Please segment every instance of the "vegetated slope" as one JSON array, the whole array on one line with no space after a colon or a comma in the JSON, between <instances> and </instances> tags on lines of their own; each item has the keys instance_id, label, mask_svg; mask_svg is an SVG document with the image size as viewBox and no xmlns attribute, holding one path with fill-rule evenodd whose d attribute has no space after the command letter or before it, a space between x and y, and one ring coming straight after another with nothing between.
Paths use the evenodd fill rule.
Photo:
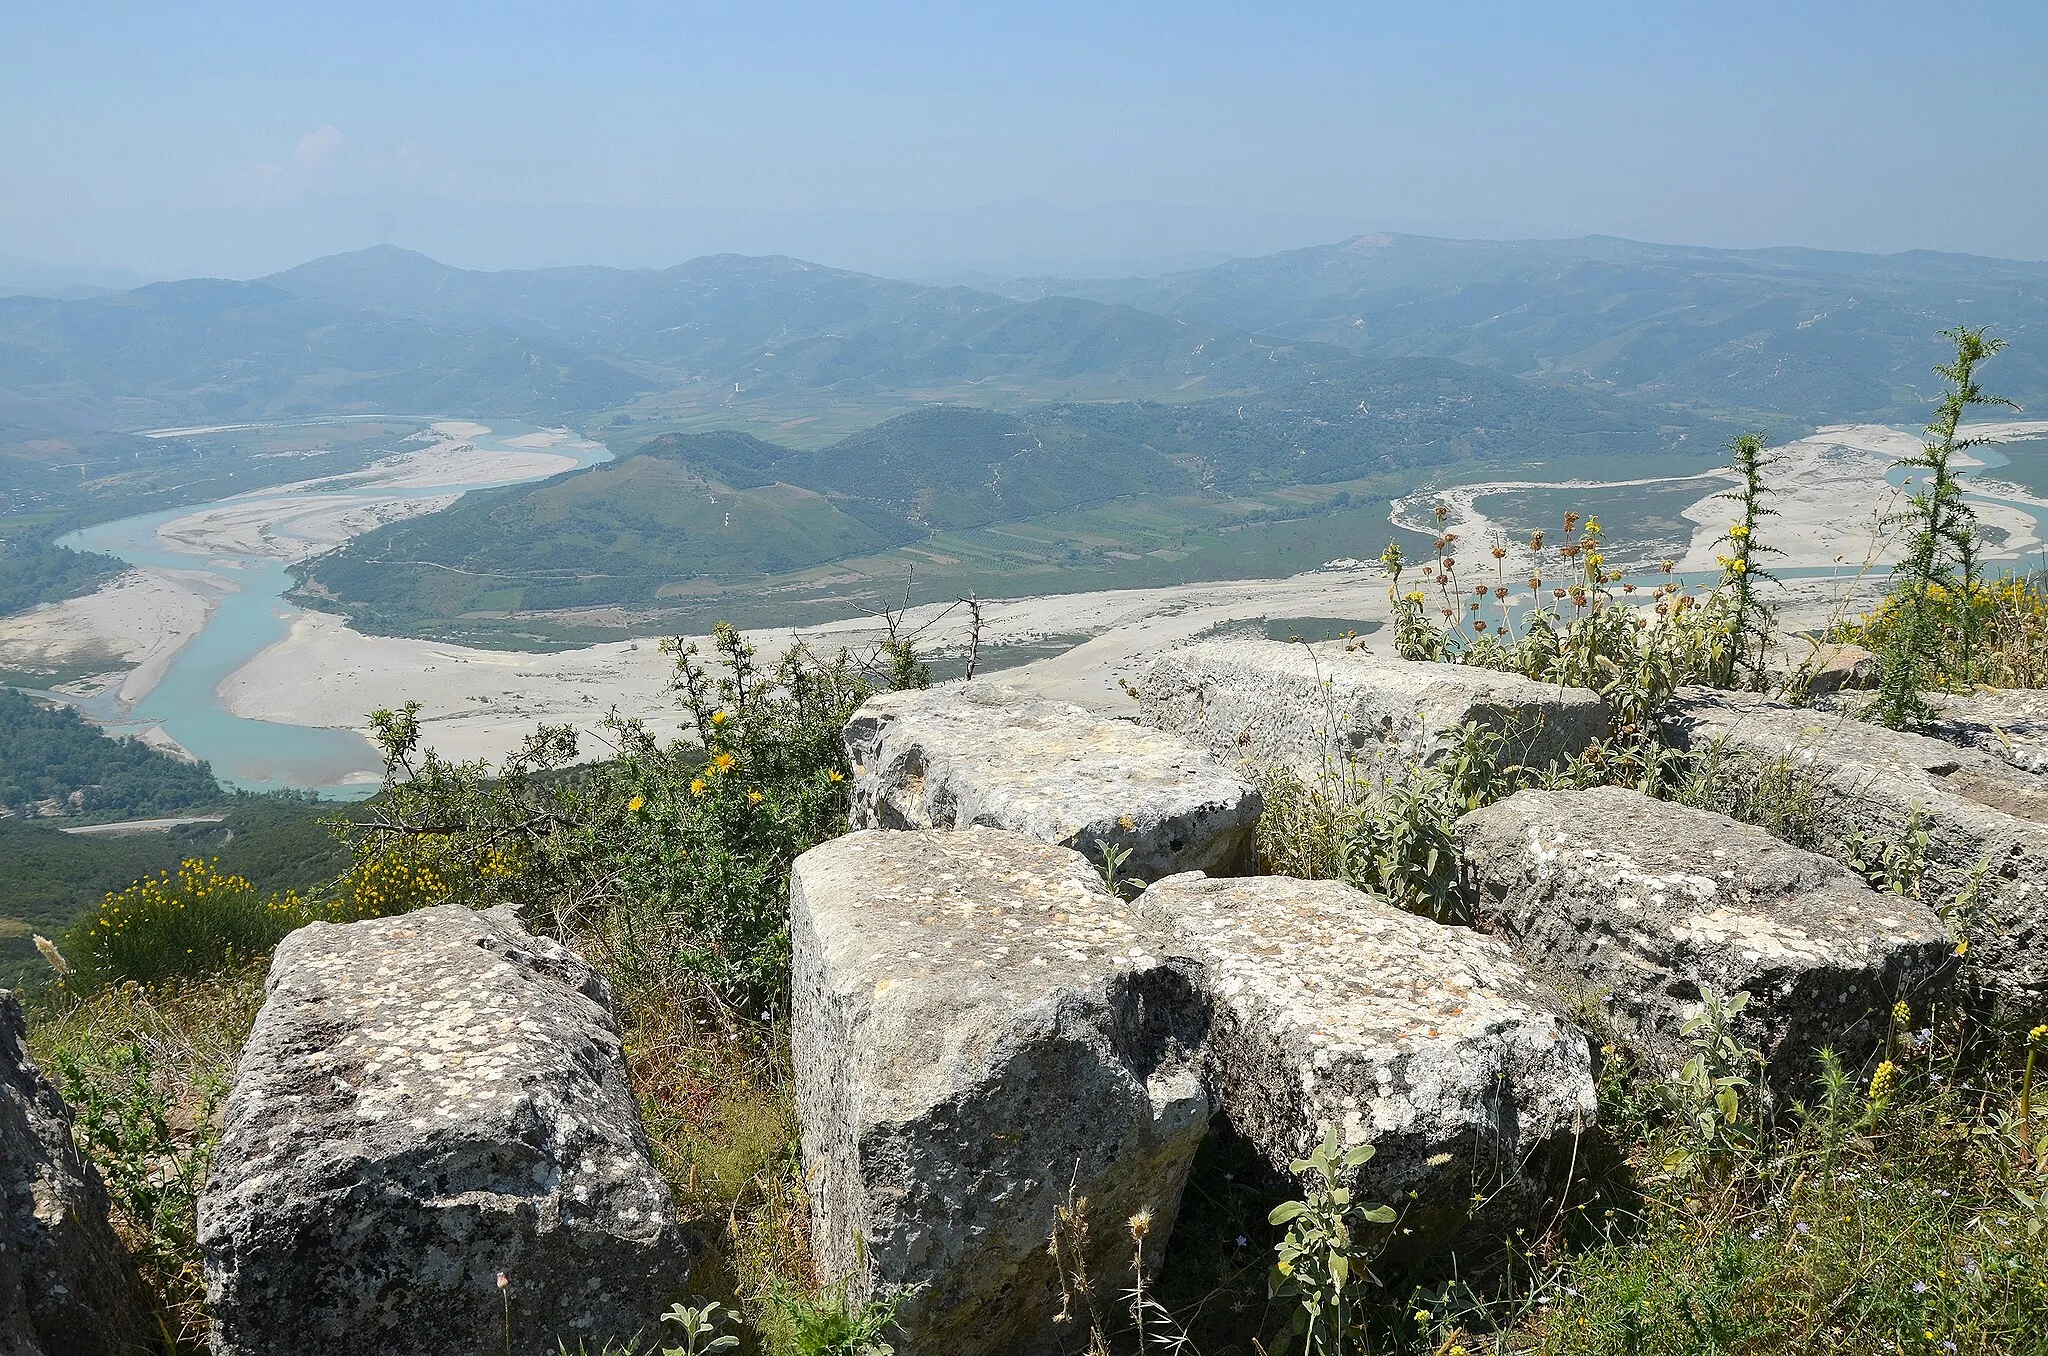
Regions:
<instances>
[{"instance_id":1,"label":"vegetated slope","mask_svg":"<svg viewBox=\"0 0 2048 1356\"><path fill-rule=\"evenodd\" d=\"M1776 412L1818 423L1850 419L1919 419L1934 389L1927 368L1941 355L1935 331L1954 324L1988 324L2014 341L1998 373L2004 390L2026 405L2048 400L2048 265L1919 251L1887 256L1794 249L1736 251L1657 245L1600 237L1558 241L1460 241L1396 235L1369 236L1147 280L1034 282L1012 289L1026 295L1062 292L1254 331L1385 355L1429 355L1669 402Z\"/></svg>"},{"instance_id":2,"label":"vegetated slope","mask_svg":"<svg viewBox=\"0 0 2048 1356\"><path fill-rule=\"evenodd\" d=\"M1220 326L1063 296L1022 303L964 288L921 286L776 257L712 256L660 271L577 269L484 273L450 268L418 254L386 248L318 260L266 281L295 294L444 325L500 325L588 351L661 366L671 379L740 388L752 397L821 390L851 396L994 383L998 389L1050 399L1142 387L1146 393L1243 391L1296 381L1356 359L1342 348L1267 340Z\"/></svg>"},{"instance_id":3,"label":"vegetated slope","mask_svg":"<svg viewBox=\"0 0 2048 1356\"><path fill-rule=\"evenodd\" d=\"M59 938L86 910L143 877L171 868L186 857L218 857L221 870L246 877L263 890L302 889L333 878L346 869L349 855L322 820L363 814L362 806L319 802L290 793L236 794L217 806L224 820L125 835L73 835L47 822L0 821L0 941L0 987L24 976L47 977L45 963L30 944L33 932Z\"/></svg>"},{"instance_id":4,"label":"vegetated slope","mask_svg":"<svg viewBox=\"0 0 2048 1356\"><path fill-rule=\"evenodd\" d=\"M52 429L128 426L152 422L245 420L353 410L558 416L623 400L646 384L614 362L481 324L439 326L365 310L346 309L257 283L196 279L79 301L20 297L0 298L0 423Z\"/></svg>"},{"instance_id":5,"label":"vegetated slope","mask_svg":"<svg viewBox=\"0 0 2048 1356\"><path fill-rule=\"evenodd\" d=\"M1525 459L1711 452L1725 432L1689 415L1646 417L1642 411L1445 362L1348 360L1354 380L1305 380L1288 389L1182 405L1152 402L1058 403L1009 414L947 405L916 410L817 450L789 450L737 432L660 435L620 460L529 485L471 494L444 512L383 526L296 568L302 601L345 613L363 629L409 631L425 619L606 605L648 609L686 584L693 593L880 552L932 537L1052 519L1084 506L1124 500L1143 505L1149 532L1298 516L1299 495L1267 509L1241 500L1295 487Z\"/></svg>"},{"instance_id":6,"label":"vegetated slope","mask_svg":"<svg viewBox=\"0 0 2048 1356\"><path fill-rule=\"evenodd\" d=\"M665 435L620 460L539 483L474 494L439 514L384 526L298 568L301 595L375 625L402 625L405 618L498 607L551 608L605 604L648 606L663 585L694 578L742 579L777 573L912 542L939 528L977 526L1120 496L1183 490L1191 479L1166 458L1115 433L1040 424L1010 415L940 406L900 417L817 453L790 451L741 434Z\"/></svg>"},{"instance_id":7,"label":"vegetated slope","mask_svg":"<svg viewBox=\"0 0 2048 1356\"><path fill-rule=\"evenodd\" d=\"M114 557L56 547L34 537L19 535L0 540L0 618L46 602L84 595L129 568L126 563Z\"/></svg>"},{"instance_id":8,"label":"vegetated slope","mask_svg":"<svg viewBox=\"0 0 2048 1356\"><path fill-rule=\"evenodd\" d=\"M110 739L68 707L49 707L13 690L0 687L0 806L22 815L34 814L38 803L55 800L69 813L149 815L216 803L224 794L206 765L180 762L132 739Z\"/></svg>"},{"instance_id":9,"label":"vegetated slope","mask_svg":"<svg viewBox=\"0 0 2048 1356\"><path fill-rule=\"evenodd\" d=\"M779 256L709 255L662 270L588 267L487 272L454 268L413 252L386 246L315 260L262 281L293 295L440 324L487 323L594 352L616 353L697 370L727 372L784 343L893 328L910 333L929 333L973 311L1014 305L1004 298L959 287L932 287L836 269Z\"/></svg>"}]
</instances>

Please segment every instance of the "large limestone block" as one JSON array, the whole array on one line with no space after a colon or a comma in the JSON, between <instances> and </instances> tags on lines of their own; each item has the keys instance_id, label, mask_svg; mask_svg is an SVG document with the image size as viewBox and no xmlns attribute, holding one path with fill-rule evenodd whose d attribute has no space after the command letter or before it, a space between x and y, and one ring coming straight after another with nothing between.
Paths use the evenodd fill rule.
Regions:
<instances>
[{"instance_id":1,"label":"large limestone block","mask_svg":"<svg viewBox=\"0 0 2048 1356\"><path fill-rule=\"evenodd\" d=\"M574 953L525 931L506 908L482 913L449 906L345 926L315 923L286 938L272 961L265 1002L241 1059L199 1219L217 1356L451 1356L504 1350L506 1322L496 1275L509 1277L512 1351L537 1356L654 1328L657 1314L685 1291L687 1259L666 1187L652 1165L603 981Z\"/></svg>"},{"instance_id":2,"label":"large limestone block","mask_svg":"<svg viewBox=\"0 0 2048 1356\"><path fill-rule=\"evenodd\" d=\"M1088 1198L1094 1275L1110 1286L1129 1278L1126 1219L1144 1208L1153 1211L1152 1256L1160 1255L1210 1109L1194 1068L1202 1008L1167 956L1169 940L1132 905L1110 894L1081 855L1014 834L971 827L952 833L860 831L805 852L792 872L793 1048L804 1157L811 1186L814 1258L826 1278L846 1280L856 1301L895 1287L922 1286L900 1314L910 1352L1020 1356L1066 1351L1049 1319L1059 1306L1059 1283L1046 1248L1056 1206L1073 1193Z\"/></svg>"},{"instance_id":3,"label":"large limestone block","mask_svg":"<svg viewBox=\"0 0 2048 1356\"><path fill-rule=\"evenodd\" d=\"M1883 1043L1894 1002L1906 1000L1921 1016L1953 947L1939 919L1920 901L1873 890L1846 867L1720 815L1658 801L1622 787L1576 791L1525 791L1462 817L1457 826L1471 903L1480 926L1506 936L1529 968L1588 998L1607 1000L1613 1018L1651 1049L1670 1059L1683 1047L1679 1027L1698 1011L1703 989L1751 995L1738 1029L1768 1060L1772 1086L1790 1090L1813 1080L1816 1050L1830 1046L1854 1068Z\"/></svg>"},{"instance_id":4,"label":"large limestone block","mask_svg":"<svg viewBox=\"0 0 2048 1356\"><path fill-rule=\"evenodd\" d=\"M1914 824L1927 835L1922 897L1941 909L1962 898L1968 906L1947 921L1969 939L1965 978L1988 997L1996 1016L2028 1026L2048 1016L2048 780L1987 752L1920 735L1892 731L1843 714L1784 706L1736 694L1687 689L1664 719L1667 733L1700 756L1713 757L1724 776L1758 778L1777 766L1793 769L1812 798L1808 808L1830 853L1860 840L1870 853L1904 842Z\"/></svg>"},{"instance_id":5,"label":"large limestone block","mask_svg":"<svg viewBox=\"0 0 2048 1356\"><path fill-rule=\"evenodd\" d=\"M1189 737L1228 763L1262 768L1285 764L1307 777L1433 761L1454 741L1459 727L1470 721L1503 733L1507 760L1539 766L1574 754L1607 731L1608 704L1588 690L1538 683L1526 678L1456 665L1405 661L1346 647L1342 642L1306 645L1227 637L1168 651L1153 660L1137 683L1142 723Z\"/></svg>"},{"instance_id":6,"label":"large limestone block","mask_svg":"<svg viewBox=\"0 0 2048 1356\"><path fill-rule=\"evenodd\" d=\"M1946 695L1933 698L1939 717L1924 731L1935 738L1972 747L2032 774L2048 774L2048 691L2037 689L2004 689L1965 694Z\"/></svg>"},{"instance_id":7,"label":"large limestone block","mask_svg":"<svg viewBox=\"0 0 2048 1356\"><path fill-rule=\"evenodd\" d=\"M1225 881L1184 874L1156 883L1144 894L1145 907L1167 921L1213 1007L1205 1065L1207 1082L1233 1127L1282 1171L1336 1126L1347 1144L1372 1143L1376 1153L1361 1177L1362 1196L1403 1212L1396 1252L1426 1252L1463 1236L1475 1192L1494 1196L1488 1228L1529 1221L1568 1166L1579 1134L1595 1124L1595 1091L1587 1040L1526 975L1501 940L1413 915L1339 882L1270 877Z\"/></svg>"},{"instance_id":8,"label":"large limestone block","mask_svg":"<svg viewBox=\"0 0 2048 1356\"><path fill-rule=\"evenodd\" d=\"M108 1219L109 1201L101 1179L74 1149L71 1111L26 1054L23 1013L11 992L0 989L0 1351L9 1356L141 1356L161 1350L151 1300Z\"/></svg>"},{"instance_id":9,"label":"large limestone block","mask_svg":"<svg viewBox=\"0 0 2048 1356\"><path fill-rule=\"evenodd\" d=\"M846 726L845 743L855 770L852 819L855 827L906 828L996 827L1078 850L1099 862L1100 844L1131 852L1122 872L1145 881L1188 869L1233 875L1250 863L1261 800L1257 791L1186 740L982 681L879 695L863 705Z\"/></svg>"}]
</instances>

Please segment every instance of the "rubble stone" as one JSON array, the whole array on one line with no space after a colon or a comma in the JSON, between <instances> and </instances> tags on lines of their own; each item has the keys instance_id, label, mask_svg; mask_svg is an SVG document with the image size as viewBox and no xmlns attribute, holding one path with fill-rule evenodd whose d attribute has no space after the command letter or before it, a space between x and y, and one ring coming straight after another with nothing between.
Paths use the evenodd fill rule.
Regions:
<instances>
[{"instance_id":1,"label":"rubble stone","mask_svg":"<svg viewBox=\"0 0 2048 1356\"><path fill-rule=\"evenodd\" d=\"M314 923L288 936L273 957L265 1002L241 1059L199 1219L217 1356L453 1355L505 1349L508 1301L511 1351L532 1356L652 1331L658 1314L684 1292L689 1257L664 1182L653 1168L603 980L573 952L524 930L510 911L445 906L348 925Z\"/></svg>"},{"instance_id":2,"label":"rubble stone","mask_svg":"<svg viewBox=\"0 0 2048 1356\"><path fill-rule=\"evenodd\" d=\"M1798 781L1822 849L1839 858L1858 850L1873 860L1885 847L1906 844L1914 832L1925 833L1921 894L1968 944L1964 978L1987 998L1995 1020L2013 1019L2027 1026L2048 1016L2048 780L1983 751L1916 734L1897 732L1835 712L1789 707L1738 694L1687 688L1667 711L1667 735L1712 763L1720 777L1756 783L1782 769Z\"/></svg>"},{"instance_id":3,"label":"rubble stone","mask_svg":"<svg viewBox=\"0 0 2048 1356\"><path fill-rule=\"evenodd\" d=\"M1924 1014L1953 947L1938 918L1918 900L1877 892L1837 861L1784 844L1762 829L1614 786L1575 791L1524 791L1465 816L1457 825L1471 902L1480 926L1507 937L1529 969L1597 1002L1642 1044L1674 1060L1683 1047L1679 1028L1699 1011L1703 990L1751 995L1736 1030L1766 1057L1773 1087L1802 1089L1815 1075L1814 1053L1827 1045L1854 1069L1882 1047L1896 1001Z\"/></svg>"},{"instance_id":4,"label":"rubble stone","mask_svg":"<svg viewBox=\"0 0 2048 1356\"><path fill-rule=\"evenodd\" d=\"M1225 637L1169 651L1151 661L1136 685L1142 723L1188 737L1230 765L1263 768L1284 765L1309 778L1436 760L1453 743L1462 724L1472 721L1505 735L1504 759L1539 766L1568 757L1605 733L1611 716L1607 704L1591 692L1476 668L1399 660L1334 642L1307 645Z\"/></svg>"},{"instance_id":5,"label":"rubble stone","mask_svg":"<svg viewBox=\"0 0 2048 1356\"><path fill-rule=\"evenodd\" d=\"M1191 874L1158 881L1142 897L1147 909L1169 923L1189 971L1213 1006L1204 1077L1233 1128L1283 1171L1335 1126L1346 1144L1372 1143L1376 1152L1360 1176L1360 1197L1399 1209L1401 1231L1390 1240L1396 1255L1428 1252L1456 1241L1468 1230L1474 1193L1492 1197L1487 1228L1529 1223L1568 1166L1578 1136L1595 1124L1595 1091L1588 1044L1497 938L1416 916L1339 882L1270 877L1218 881Z\"/></svg>"}]
</instances>

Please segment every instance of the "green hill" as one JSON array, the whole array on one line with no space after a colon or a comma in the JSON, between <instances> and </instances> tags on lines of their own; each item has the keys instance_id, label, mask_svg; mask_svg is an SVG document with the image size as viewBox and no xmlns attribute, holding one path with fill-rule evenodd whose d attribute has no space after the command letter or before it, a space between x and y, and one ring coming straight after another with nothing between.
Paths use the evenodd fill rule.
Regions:
<instances>
[{"instance_id":1,"label":"green hill","mask_svg":"<svg viewBox=\"0 0 2048 1356\"><path fill-rule=\"evenodd\" d=\"M194 279L84 300L0 297L0 423L38 428L131 427L186 421L229 421L360 410L549 416L603 407L629 397L648 384L612 361L481 324L439 326L371 311L344 308L257 283Z\"/></svg>"},{"instance_id":2,"label":"green hill","mask_svg":"<svg viewBox=\"0 0 2048 1356\"><path fill-rule=\"evenodd\" d=\"M372 631L560 643L689 624L699 610L792 617L866 610L907 564L984 594L1157 582L1179 577L1282 573L1384 545L1384 511L1366 507L1432 473L1557 458L1589 469L1711 453L1727 432L1690 415L1658 415L1440 361L1345 360L1349 380L1310 378L1266 393L1174 405L1155 402L1061 403L1010 413L943 405L912 411L819 449L790 449L734 432L659 435L617 461L534 484L471 494L441 513L385 525L298 567L296 597ZM1286 532L1233 532L1266 523L1295 525ZM609 620L571 612L615 608Z\"/></svg>"},{"instance_id":3,"label":"green hill","mask_svg":"<svg viewBox=\"0 0 2048 1356\"><path fill-rule=\"evenodd\" d=\"M1036 281L1011 286L1017 295L1066 294L1386 356L1427 355L1662 402L1775 413L1815 424L1851 419L1920 420L1929 401L1933 332L1951 324L1991 324L2014 342L2001 361L2000 381L2020 403L2039 407L2048 392L2048 265L1919 251L1887 256L1793 249L1735 251L1649 244L1602 237L1553 241L1467 241L1373 234L1337 244L1230 262L1154 280Z\"/></svg>"},{"instance_id":4,"label":"green hill","mask_svg":"<svg viewBox=\"0 0 2048 1356\"><path fill-rule=\"evenodd\" d=\"M34 815L37 804L55 800L67 813L102 816L151 815L213 804L224 794L206 765L180 762L134 740L108 738L69 707L47 706L10 688L0 687L0 807L19 815Z\"/></svg>"}]
</instances>

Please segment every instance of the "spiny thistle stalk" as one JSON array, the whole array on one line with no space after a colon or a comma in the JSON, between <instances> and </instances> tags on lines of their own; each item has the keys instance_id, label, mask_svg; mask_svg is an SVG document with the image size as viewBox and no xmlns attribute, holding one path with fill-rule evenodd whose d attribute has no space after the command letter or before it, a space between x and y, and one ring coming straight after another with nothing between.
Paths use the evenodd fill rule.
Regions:
<instances>
[{"instance_id":1,"label":"spiny thistle stalk","mask_svg":"<svg viewBox=\"0 0 2048 1356\"><path fill-rule=\"evenodd\" d=\"M1977 525L1954 469L1954 454L1994 441L1984 437L1958 437L1958 429L1970 408L1988 406L2018 409L2010 400L1984 393L1975 378L1979 365L2002 350L2005 341L1987 336L1985 328L1958 327L1941 333L1954 344L1955 360L1933 368L1948 384L1920 454L1893 464L1914 472L1920 484L1905 510L1890 520L1914 529L1893 590L1901 611L1886 652L1882 682L1872 718L1895 729L1922 723L1931 713L1924 694L1946 670L1940 605L1948 593L1959 592L1967 604L1979 582ZM1956 645L1961 675L1967 679L1977 630L1972 608L1965 606Z\"/></svg>"},{"instance_id":2,"label":"spiny thistle stalk","mask_svg":"<svg viewBox=\"0 0 2048 1356\"><path fill-rule=\"evenodd\" d=\"M1758 582L1776 583L1776 577L1762 566L1763 557L1782 553L1757 539L1761 518L1779 515L1766 505L1763 473L1771 463L1763 436L1752 433L1740 435L1730 443L1731 465L1741 479L1740 487L1715 497L1732 501L1739 506L1739 516L1721 540L1729 549L1717 558L1722 568L1720 586L1729 604L1728 641L1718 677L1724 686L1759 686L1764 674L1773 610L1758 597Z\"/></svg>"}]
</instances>

